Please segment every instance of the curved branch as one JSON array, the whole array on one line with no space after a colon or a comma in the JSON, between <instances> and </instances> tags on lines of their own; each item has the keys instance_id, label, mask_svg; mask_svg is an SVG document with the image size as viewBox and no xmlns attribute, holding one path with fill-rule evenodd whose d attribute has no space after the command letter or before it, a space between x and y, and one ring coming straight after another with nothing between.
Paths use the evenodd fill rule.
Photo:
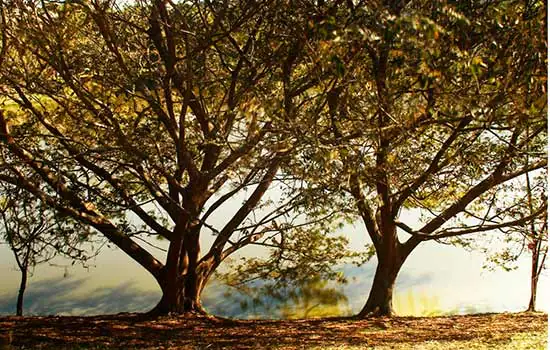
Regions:
<instances>
[{"instance_id":1,"label":"curved branch","mask_svg":"<svg viewBox=\"0 0 550 350\"><path fill-rule=\"evenodd\" d=\"M464 235L468 234L477 233L500 229L524 224L547 212L546 206L541 206L537 211L530 215L519 219L497 224L476 226L459 230L446 231L444 230L435 235L423 233L421 230L417 231L414 230L404 223L395 221L395 224L411 235L423 241L440 239Z\"/></svg>"}]
</instances>

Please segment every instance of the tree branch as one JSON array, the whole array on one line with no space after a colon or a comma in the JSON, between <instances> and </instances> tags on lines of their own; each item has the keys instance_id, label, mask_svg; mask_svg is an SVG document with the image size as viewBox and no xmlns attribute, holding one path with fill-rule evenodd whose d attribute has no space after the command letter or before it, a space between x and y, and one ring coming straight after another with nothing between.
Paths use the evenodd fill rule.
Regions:
<instances>
[{"instance_id":1,"label":"tree branch","mask_svg":"<svg viewBox=\"0 0 550 350\"><path fill-rule=\"evenodd\" d=\"M429 176L441 169L440 162L442 158L460 134L460 133L466 126L470 124L473 119L472 115L468 115L463 118L447 139L433 158L429 166L410 186L403 190L401 194L393 205L392 214L395 217L403 204L407 199L412 194L429 178Z\"/></svg>"},{"instance_id":2,"label":"tree branch","mask_svg":"<svg viewBox=\"0 0 550 350\"><path fill-rule=\"evenodd\" d=\"M354 198L355 198L357 207L367 229L369 235L371 239L375 244L379 243L381 239L381 235L379 230L371 208L367 203L366 199L362 192L359 179L357 174L352 174L350 177L350 191Z\"/></svg>"},{"instance_id":3,"label":"tree branch","mask_svg":"<svg viewBox=\"0 0 550 350\"><path fill-rule=\"evenodd\" d=\"M124 234L97 210L92 204L83 201L64 184L63 180L56 176L47 166L41 165L26 151L19 147L16 143L14 139L9 133L5 119L0 109L0 141L6 144L9 149L19 158L36 172L58 194L72 206L70 207L63 206L46 194L36 186L28 181L22 174L18 173L17 180L0 174L0 179L22 187L47 204L84 223L90 225L100 231L103 235L150 272L154 277L159 278L163 265L149 253ZM11 171L17 171L13 167Z\"/></svg>"},{"instance_id":4,"label":"tree branch","mask_svg":"<svg viewBox=\"0 0 550 350\"><path fill-rule=\"evenodd\" d=\"M282 155L277 155L271 162L267 170L262 179L254 191L233 217L224 227L220 232L212 245L210 250L203 259L208 259L213 257L217 260L221 259L222 250L232 234L253 209L259 202L271 184L279 168L282 161Z\"/></svg>"},{"instance_id":5,"label":"tree branch","mask_svg":"<svg viewBox=\"0 0 550 350\"><path fill-rule=\"evenodd\" d=\"M423 241L440 239L464 235L468 234L477 233L500 229L524 224L541 215L542 214L547 212L546 206L541 206L536 212L528 216L519 219L498 224L482 225L458 230L448 231L444 230L437 234L428 234L424 233L420 230L416 231L405 224L401 222L395 222L396 225L408 233L418 238Z\"/></svg>"}]
</instances>

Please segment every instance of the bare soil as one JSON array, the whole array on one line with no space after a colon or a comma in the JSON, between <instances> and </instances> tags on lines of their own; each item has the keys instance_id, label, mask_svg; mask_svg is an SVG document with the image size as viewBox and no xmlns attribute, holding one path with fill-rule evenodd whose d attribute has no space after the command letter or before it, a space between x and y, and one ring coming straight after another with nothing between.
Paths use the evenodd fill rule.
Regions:
<instances>
[{"instance_id":1,"label":"bare soil","mask_svg":"<svg viewBox=\"0 0 550 350\"><path fill-rule=\"evenodd\" d=\"M299 320L233 320L199 316L188 316L151 318L138 314L126 314L85 317L52 316L46 317L0 317L0 349L255 349L366 348L386 347L399 348L405 345L409 349L413 345L422 343L470 340L487 344L495 348L510 341L511 337L523 333L537 333L548 332L548 315L541 313L503 313L441 317L411 317L377 318L358 320L347 318L334 318Z\"/></svg>"}]
</instances>

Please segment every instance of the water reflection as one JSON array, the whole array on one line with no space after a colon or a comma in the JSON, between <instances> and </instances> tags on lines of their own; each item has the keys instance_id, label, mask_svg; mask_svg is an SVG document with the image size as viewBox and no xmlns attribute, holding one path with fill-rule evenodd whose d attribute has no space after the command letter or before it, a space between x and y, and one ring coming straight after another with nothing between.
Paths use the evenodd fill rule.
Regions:
<instances>
[{"instance_id":1,"label":"water reflection","mask_svg":"<svg viewBox=\"0 0 550 350\"><path fill-rule=\"evenodd\" d=\"M85 315L108 314L122 312L145 311L152 308L160 297L160 293L139 290L133 282L127 282L115 287L103 287L85 291L84 286L86 279L72 278L54 278L36 281L32 283L25 294L24 309L24 315L47 315L51 314L66 315ZM0 314L13 314L15 310L16 291L12 293L0 295Z\"/></svg>"},{"instance_id":2,"label":"water reflection","mask_svg":"<svg viewBox=\"0 0 550 350\"><path fill-rule=\"evenodd\" d=\"M138 282L126 281L114 287L97 287L93 285L94 279L80 278L71 276L32 281L25 295L24 315L85 315L112 314L122 312L143 312L152 309L160 298L160 290L144 290ZM522 309L522 301L512 295L507 299L501 299L505 307L496 304L496 295L491 294L491 300L485 302L481 297L466 299L473 296L458 289L459 296L449 294L453 291L444 288L445 280L440 280L435 273L420 273L404 269L399 275L395 291L394 306L403 314L432 314L465 313L497 311L518 311ZM239 318L284 318L284 309L296 311L294 306L285 301L269 298L255 304L251 297L241 294L214 280L207 287L203 295L203 304L209 313L220 316ZM367 264L361 267L347 266L343 268L344 274L348 277L349 283L339 288L345 296L340 307L343 314L355 313L360 310L367 298L375 268L374 264ZM0 294L0 314L14 314L17 289L10 293ZM313 305L302 298L296 299L307 307Z\"/></svg>"}]
</instances>

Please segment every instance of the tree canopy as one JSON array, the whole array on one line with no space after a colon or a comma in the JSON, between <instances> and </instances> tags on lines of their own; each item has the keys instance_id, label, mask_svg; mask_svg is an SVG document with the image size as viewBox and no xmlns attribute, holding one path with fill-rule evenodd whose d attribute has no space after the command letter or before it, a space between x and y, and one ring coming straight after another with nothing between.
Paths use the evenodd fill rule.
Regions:
<instances>
[{"instance_id":1,"label":"tree canopy","mask_svg":"<svg viewBox=\"0 0 550 350\"><path fill-rule=\"evenodd\" d=\"M307 180L309 192L323 192L327 198L318 205L340 205L342 211L361 217L373 244L378 264L369 298L360 315L391 314L392 289L401 267L411 252L421 243L427 241L459 242L456 238L468 234L499 230L524 224L547 213L544 201L521 213L517 210L517 203L525 198L525 177L545 173L547 167L546 66L545 8L543 2L494 1L496 2L392 2L365 4L351 8L342 5L335 14L335 27L326 45L338 67L337 74L326 84L324 103L319 105L318 114L308 148L297 155L290 171ZM422 226L413 227L399 219L402 210L413 210L421 216ZM398 230L409 237L401 242Z\"/></svg>"},{"instance_id":2,"label":"tree canopy","mask_svg":"<svg viewBox=\"0 0 550 350\"><path fill-rule=\"evenodd\" d=\"M262 236L254 227L268 224L269 215L262 220L253 221L252 211L262 206L262 199L272 184L291 149L299 146L300 121L311 116L297 108L298 103L307 104L306 92L316 83L318 64L308 61L315 48L307 45L310 35L304 17L309 8L273 2L141 2L121 6L111 2L34 2L12 1L3 5L1 89L3 94L0 121L3 154L1 180L24 189L60 213L91 226L155 276L164 293L156 310L162 313L201 310L199 295L208 277L227 256ZM137 239L140 234L162 237L170 242L165 264L143 247ZM247 197L221 228L210 223L224 203L242 193ZM200 249L200 236L206 232L215 234L214 242L203 255ZM293 204L293 200L282 199L272 216Z\"/></svg>"},{"instance_id":3,"label":"tree canopy","mask_svg":"<svg viewBox=\"0 0 550 350\"><path fill-rule=\"evenodd\" d=\"M544 204L518 214L515 204L525 190L524 178L545 171L547 134L545 3L541 1L322 1L139 1L123 4L111 1L3 1L0 61L0 140L2 144L0 180L22 189L62 215L90 226L147 270L156 279L164 294L154 312L201 312L200 291L223 260L247 245L258 244L274 249L267 262L255 258L233 270L241 281L260 276L282 282L286 275L301 278L314 272L334 278L329 267L344 256L344 242L326 235L341 219L362 218L378 262L370 296L360 315L391 314L392 287L406 258L421 242L447 240L473 233L516 227L546 213ZM164 260L144 246L148 237L158 237L170 242ZM421 228L402 221L399 214L412 208L422 214ZM212 244L201 250L201 237L213 234ZM409 236L401 242L397 230Z\"/></svg>"}]
</instances>

